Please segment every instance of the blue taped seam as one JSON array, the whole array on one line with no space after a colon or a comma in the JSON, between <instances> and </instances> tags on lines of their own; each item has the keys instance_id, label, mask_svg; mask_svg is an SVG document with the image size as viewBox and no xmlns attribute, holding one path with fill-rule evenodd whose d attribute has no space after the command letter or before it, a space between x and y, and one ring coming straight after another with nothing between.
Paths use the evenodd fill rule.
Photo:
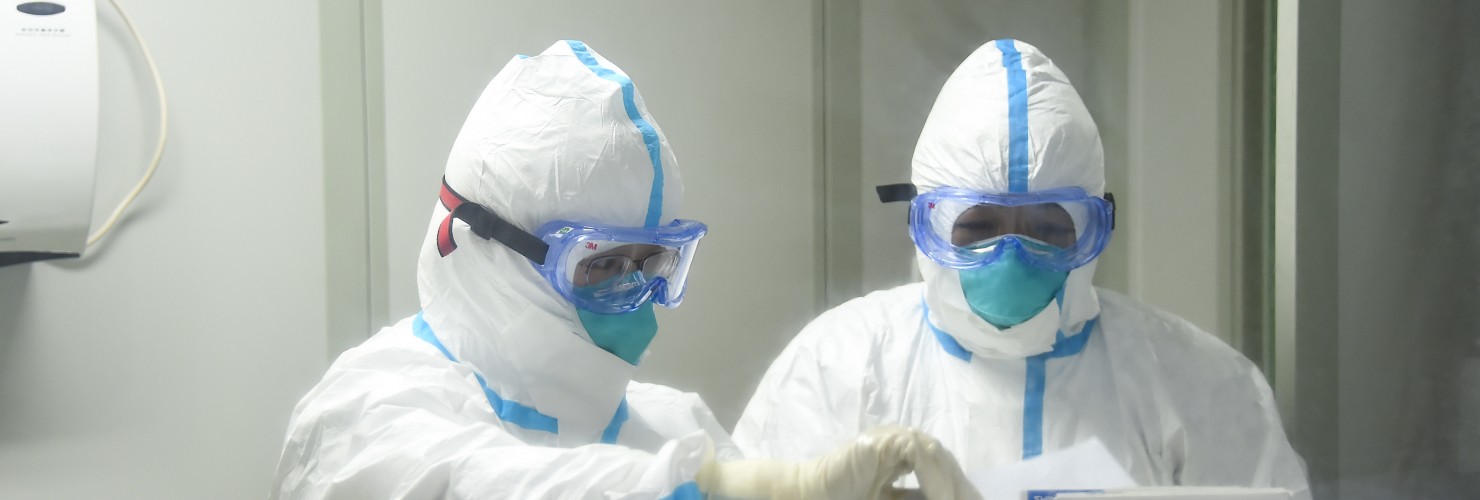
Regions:
<instances>
[{"instance_id":1,"label":"blue taped seam","mask_svg":"<svg viewBox=\"0 0 1480 500\"><path fill-rule=\"evenodd\" d=\"M661 158L661 145L656 129L640 113L635 102L635 88L630 78L600 65L583 42L567 39L567 43L577 58L599 77L619 84L622 92L623 102L627 115L641 133L653 168L653 178L644 227L657 227L661 219L662 195L664 181Z\"/></svg>"},{"instance_id":2,"label":"blue taped seam","mask_svg":"<svg viewBox=\"0 0 1480 500\"><path fill-rule=\"evenodd\" d=\"M957 358L967 362L971 361L972 354L958 343L953 337L929 323L928 317L926 323L933 333L935 337L947 353Z\"/></svg>"},{"instance_id":3,"label":"blue taped seam","mask_svg":"<svg viewBox=\"0 0 1480 500\"><path fill-rule=\"evenodd\" d=\"M1023 448L1022 455L1024 460L1039 456L1042 452L1042 429L1043 401L1046 382L1046 362L1048 358L1048 353L1031 356L1026 361L1026 374L1024 404L1023 435Z\"/></svg>"},{"instance_id":4,"label":"blue taped seam","mask_svg":"<svg viewBox=\"0 0 1480 500\"><path fill-rule=\"evenodd\" d=\"M932 332L937 340L945 351L949 354L966 362L970 362L972 357L971 353L963 347L952 337L947 333L939 329L929 321L929 307L922 297L921 303L923 311L923 320L925 324Z\"/></svg>"},{"instance_id":5,"label":"blue taped seam","mask_svg":"<svg viewBox=\"0 0 1480 500\"><path fill-rule=\"evenodd\" d=\"M1098 318L1093 318L1086 322L1079 334L1069 337L1065 337L1061 331L1057 333L1057 338L1054 348L1051 352L1047 353L1050 358L1059 358L1077 355L1082 351L1098 322Z\"/></svg>"},{"instance_id":6,"label":"blue taped seam","mask_svg":"<svg viewBox=\"0 0 1480 500\"><path fill-rule=\"evenodd\" d=\"M1028 191L1029 152L1028 103L1026 75L1022 65L1022 55L1016 48L1014 40L996 40L996 45L1002 53L1002 62L1006 72L1009 109L1009 166L1008 170L1009 192L1020 193Z\"/></svg>"},{"instance_id":7,"label":"blue taped seam","mask_svg":"<svg viewBox=\"0 0 1480 500\"><path fill-rule=\"evenodd\" d=\"M1093 318L1085 323L1079 334L1067 338L1062 331L1056 332L1056 340L1051 351L1032 356L1025 360L1025 383L1023 413L1022 454L1024 461L1042 454L1044 394L1046 389L1046 368L1047 360L1078 355L1083 350L1099 319ZM972 354L964 348L952 337L929 322L929 308L922 296L923 321L947 353L970 363Z\"/></svg>"},{"instance_id":8,"label":"blue taped seam","mask_svg":"<svg viewBox=\"0 0 1480 500\"><path fill-rule=\"evenodd\" d=\"M513 401L505 400L489 387L482 375L474 370L475 377L495 414L500 420L514 424L527 429L552 433L558 433L558 420L554 417L543 414L535 409ZM460 363L440 341L424 319L422 313L418 313L413 322L413 332L415 336L431 344L453 363ZM623 413L620 406L619 413Z\"/></svg>"},{"instance_id":9,"label":"blue taped seam","mask_svg":"<svg viewBox=\"0 0 1480 500\"><path fill-rule=\"evenodd\" d=\"M619 436L622 427L628 419L628 408L625 396L620 403L612 419L602 435L601 442L608 444L615 444Z\"/></svg>"},{"instance_id":10,"label":"blue taped seam","mask_svg":"<svg viewBox=\"0 0 1480 500\"><path fill-rule=\"evenodd\" d=\"M692 481L688 481L681 484L674 489L672 493L659 500L702 500L707 497L699 488L696 482Z\"/></svg>"},{"instance_id":11,"label":"blue taped seam","mask_svg":"<svg viewBox=\"0 0 1480 500\"><path fill-rule=\"evenodd\" d=\"M1046 365L1048 359L1061 358L1076 355L1082 351L1097 322L1097 317L1086 322L1079 334L1071 337L1065 337L1062 331L1056 333L1056 341L1052 351L1032 356L1026 360L1023 429L1023 459L1029 459L1042 454L1043 430L1044 396L1046 388Z\"/></svg>"}]
</instances>

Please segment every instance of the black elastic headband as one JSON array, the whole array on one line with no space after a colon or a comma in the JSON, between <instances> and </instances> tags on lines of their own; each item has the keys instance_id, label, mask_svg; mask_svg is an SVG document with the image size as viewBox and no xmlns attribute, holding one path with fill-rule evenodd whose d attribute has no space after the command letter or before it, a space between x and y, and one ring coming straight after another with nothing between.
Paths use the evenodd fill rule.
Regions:
<instances>
[{"instance_id":1,"label":"black elastic headband","mask_svg":"<svg viewBox=\"0 0 1480 500\"><path fill-rule=\"evenodd\" d=\"M893 184L876 186L876 190L881 203L886 203L910 201L918 194L917 189L913 184L903 183L905 184Z\"/></svg>"},{"instance_id":2,"label":"black elastic headband","mask_svg":"<svg viewBox=\"0 0 1480 500\"><path fill-rule=\"evenodd\" d=\"M474 234L487 240L495 240L540 265L545 263L549 245L537 237L500 217L492 211L479 204L465 201L453 210L451 216L467 223Z\"/></svg>"}]
</instances>

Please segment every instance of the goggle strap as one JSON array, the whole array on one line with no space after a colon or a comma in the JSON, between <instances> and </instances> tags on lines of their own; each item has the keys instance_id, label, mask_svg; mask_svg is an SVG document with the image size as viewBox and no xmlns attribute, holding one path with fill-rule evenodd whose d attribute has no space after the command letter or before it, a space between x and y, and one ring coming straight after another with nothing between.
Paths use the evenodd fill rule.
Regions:
<instances>
[{"instance_id":1,"label":"goggle strap","mask_svg":"<svg viewBox=\"0 0 1480 500\"><path fill-rule=\"evenodd\" d=\"M467 223L474 234L487 240L497 241L539 265L544 265L549 248L549 245L539 238L500 217L492 211L479 204L465 201L453 210L452 216Z\"/></svg>"},{"instance_id":2,"label":"goggle strap","mask_svg":"<svg viewBox=\"0 0 1480 500\"><path fill-rule=\"evenodd\" d=\"M913 184L905 183L893 184L876 186L876 191L881 203L903 202L912 200L918 194L918 190Z\"/></svg>"}]
</instances>

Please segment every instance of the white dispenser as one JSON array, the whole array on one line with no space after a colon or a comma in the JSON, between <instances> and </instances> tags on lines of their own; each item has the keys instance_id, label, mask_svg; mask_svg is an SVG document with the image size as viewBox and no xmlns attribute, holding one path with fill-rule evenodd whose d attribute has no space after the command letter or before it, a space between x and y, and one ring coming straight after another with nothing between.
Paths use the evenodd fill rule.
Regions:
<instances>
[{"instance_id":1,"label":"white dispenser","mask_svg":"<svg viewBox=\"0 0 1480 500\"><path fill-rule=\"evenodd\" d=\"M50 2L9 1L0 2L0 266L39 260L79 256L86 245L92 207L98 131L99 80L97 23L94 0L58 0Z\"/></svg>"}]
</instances>

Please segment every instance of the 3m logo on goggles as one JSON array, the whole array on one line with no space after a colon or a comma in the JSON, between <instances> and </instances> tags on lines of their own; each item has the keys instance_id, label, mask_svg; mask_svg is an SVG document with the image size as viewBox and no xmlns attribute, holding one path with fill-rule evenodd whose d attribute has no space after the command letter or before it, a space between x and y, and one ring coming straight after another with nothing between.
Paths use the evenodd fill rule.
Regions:
<instances>
[{"instance_id":1,"label":"3m logo on goggles","mask_svg":"<svg viewBox=\"0 0 1480 500\"><path fill-rule=\"evenodd\" d=\"M450 212L440 225L437 234L438 253L444 258L458 247L451 232L453 218L461 220L468 224L474 234L486 240L496 240L539 265L544 265L549 248L548 244L495 214L482 205L468 200L453 190L443 177L439 199L442 204Z\"/></svg>"}]
</instances>

